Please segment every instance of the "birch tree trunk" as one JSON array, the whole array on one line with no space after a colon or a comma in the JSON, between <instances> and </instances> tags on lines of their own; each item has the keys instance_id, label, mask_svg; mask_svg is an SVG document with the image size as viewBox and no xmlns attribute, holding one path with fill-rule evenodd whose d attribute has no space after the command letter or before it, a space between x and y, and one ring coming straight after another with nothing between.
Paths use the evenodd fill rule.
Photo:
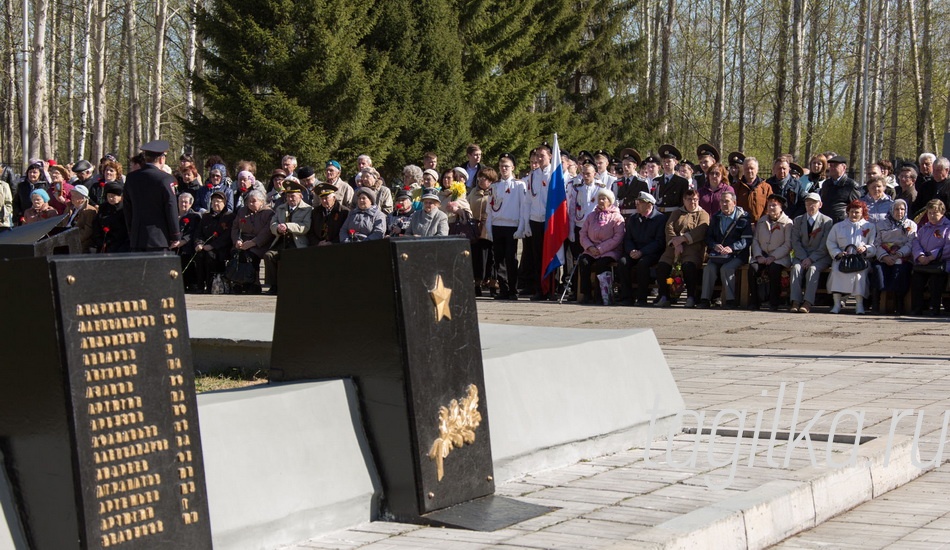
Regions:
<instances>
[{"instance_id":1,"label":"birch tree trunk","mask_svg":"<svg viewBox=\"0 0 950 550\"><path fill-rule=\"evenodd\" d=\"M801 139L801 127L803 96L803 39L805 0L793 0L792 9L792 57L792 76L790 138L789 151L797 160L800 151Z\"/></svg>"},{"instance_id":2,"label":"birch tree trunk","mask_svg":"<svg viewBox=\"0 0 950 550\"><path fill-rule=\"evenodd\" d=\"M922 114L924 131L924 139L922 151L936 152L936 137L934 129L933 112L933 90L932 83L934 75L933 70L932 25L933 14L931 7L931 0L923 0L921 17L923 21L922 52L922 106L923 110Z\"/></svg>"},{"instance_id":3,"label":"birch tree trunk","mask_svg":"<svg viewBox=\"0 0 950 550\"><path fill-rule=\"evenodd\" d=\"M90 103L89 93L90 77L90 66L91 26L92 16L94 8L94 0L87 0L86 9L85 29L83 51L83 62L81 100L82 104L79 125L79 138L76 158L80 159L85 157Z\"/></svg>"},{"instance_id":4,"label":"birch tree trunk","mask_svg":"<svg viewBox=\"0 0 950 550\"><path fill-rule=\"evenodd\" d=\"M67 84L67 98L66 102L68 135L67 158L72 159L77 159L76 148L77 142L75 116L76 92L75 80L72 70L72 64L67 64L66 76ZM72 60L76 59L76 9L69 9L68 59Z\"/></svg>"},{"instance_id":5,"label":"birch tree trunk","mask_svg":"<svg viewBox=\"0 0 950 550\"><path fill-rule=\"evenodd\" d=\"M928 150L925 146L925 124L926 118L923 113L925 107L923 104L923 90L918 41L916 19L916 0L907 0L908 8L908 19L910 55L913 71L916 106L916 152L921 153Z\"/></svg>"},{"instance_id":6,"label":"birch tree trunk","mask_svg":"<svg viewBox=\"0 0 950 550\"><path fill-rule=\"evenodd\" d=\"M196 69L197 41L197 30L196 26L197 8L198 4L197 0L191 0L187 19L188 23L188 31L186 69L187 86L186 90L185 107L186 116L189 121L194 120L195 105L193 85ZM186 151L191 150L192 146L190 137L186 136L184 147Z\"/></svg>"},{"instance_id":7,"label":"birch tree trunk","mask_svg":"<svg viewBox=\"0 0 950 550\"><path fill-rule=\"evenodd\" d=\"M61 84L63 80L60 44L59 40L55 39L50 41L51 86L47 100L48 110L47 108L48 118L46 124L49 129L50 153L58 155L62 153L59 144L59 125ZM61 1L58 10L54 7L54 13L50 27L50 36L58 38L64 21Z\"/></svg>"},{"instance_id":8,"label":"birch tree trunk","mask_svg":"<svg viewBox=\"0 0 950 550\"><path fill-rule=\"evenodd\" d=\"M134 149L144 142L143 135L143 126L139 87L138 65L135 53L136 42L134 38L136 34L137 22L134 11L135 0L127 0L125 12L125 25L126 33L124 41L128 70L129 132L129 154L133 153Z\"/></svg>"},{"instance_id":9,"label":"birch tree trunk","mask_svg":"<svg viewBox=\"0 0 950 550\"><path fill-rule=\"evenodd\" d=\"M902 7L903 0L898 0L894 13L896 17L893 26L894 41L893 50L893 60L891 84L890 108L891 112L889 141L888 146L888 158L896 160L897 154L899 95L903 73L903 66L901 52L902 36L904 25L900 19L904 14Z\"/></svg>"},{"instance_id":10,"label":"birch tree trunk","mask_svg":"<svg viewBox=\"0 0 950 550\"><path fill-rule=\"evenodd\" d=\"M857 78L853 79L855 92L853 96L852 128L849 155L848 159L854 169L858 161L860 132L863 95L865 91L863 85L863 75L868 69L865 63L865 39L866 25L871 22L865 20L868 0L861 0L859 10L859 22L858 29L855 35L857 44L856 71ZM863 171L863 166L854 172L857 174Z\"/></svg>"},{"instance_id":11,"label":"birch tree trunk","mask_svg":"<svg viewBox=\"0 0 950 550\"><path fill-rule=\"evenodd\" d=\"M810 11L810 16L808 58L808 72L807 81L809 88L807 92L808 96L807 105L807 118L805 136L805 153L802 160L807 162L813 154L813 142L816 124L816 99L821 98L821 81L817 76L816 71L819 61L818 49L819 43L818 25L820 21L818 6L813 4Z\"/></svg>"},{"instance_id":12,"label":"birch tree trunk","mask_svg":"<svg viewBox=\"0 0 950 550\"><path fill-rule=\"evenodd\" d=\"M3 39L4 51L4 64L7 76L3 85L4 96L3 101L4 124L3 147L3 162L13 165L15 156L14 136L18 135L16 131L16 100L15 80L16 46L13 32L6 32ZM13 0L4 0L4 18L7 29L13 29L15 24Z\"/></svg>"},{"instance_id":13,"label":"birch tree trunk","mask_svg":"<svg viewBox=\"0 0 950 550\"><path fill-rule=\"evenodd\" d=\"M45 130L43 122L46 117L46 108L47 86L48 79L46 67L46 36L49 5L49 0L35 0L33 14L33 31L30 66L32 84L29 99L31 107L29 146L29 156L36 154L49 159L49 140L48 133L45 137L46 148L43 148L44 136L42 135Z\"/></svg>"},{"instance_id":14,"label":"birch tree trunk","mask_svg":"<svg viewBox=\"0 0 950 550\"><path fill-rule=\"evenodd\" d=\"M676 6L676 0L668 0L667 5L668 7L663 27L661 40L662 44L661 59L660 89L658 103L658 113L660 121L660 131L659 133L661 141L666 141L669 131L670 83L670 75L671 37Z\"/></svg>"},{"instance_id":15,"label":"birch tree trunk","mask_svg":"<svg viewBox=\"0 0 950 550\"><path fill-rule=\"evenodd\" d=\"M787 73L788 41L788 25L779 25L778 46L778 60L776 70L776 85L775 102L773 116L773 159L783 154L782 141L784 129L783 120L787 91L786 85ZM780 8L779 21L789 21L789 0L780 0L779 4Z\"/></svg>"},{"instance_id":16,"label":"birch tree trunk","mask_svg":"<svg viewBox=\"0 0 950 550\"><path fill-rule=\"evenodd\" d=\"M711 143L721 152L724 148L724 124L723 117L725 109L725 75L726 53L726 35L730 6L730 0L719 0L720 16L717 40L718 52L716 97L714 103L711 136Z\"/></svg>"},{"instance_id":17,"label":"birch tree trunk","mask_svg":"<svg viewBox=\"0 0 950 550\"><path fill-rule=\"evenodd\" d=\"M95 0L95 15L93 56L91 61L93 65L92 100L92 132L89 159L95 167L104 153L105 143L106 97L106 85L105 70L107 53L105 39L107 12L108 5L107 0Z\"/></svg>"},{"instance_id":18,"label":"birch tree trunk","mask_svg":"<svg viewBox=\"0 0 950 550\"><path fill-rule=\"evenodd\" d=\"M149 139L159 139L161 134L162 105L163 66L165 50L165 37L167 18L167 0L157 0L156 9L156 36L154 56L155 66L152 81L152 110L150 134Z\"/></svg>"},{"instance_id":19,"label":"birch tree trunk","mask_svg":"<svg viewBox=\"0 0 950 550\"><path fill-rule=\"evenodd\" d=\"M739 43L738 47L739 51L739 89L738 136L738 140L737 147L740 152L745 150L745 142L746 84L747 77L746 70L746 49L745 45L747 28L746 27L746 9L745 0L738 0L738 23L737 32Z\"/></svg>"}]
</instances>

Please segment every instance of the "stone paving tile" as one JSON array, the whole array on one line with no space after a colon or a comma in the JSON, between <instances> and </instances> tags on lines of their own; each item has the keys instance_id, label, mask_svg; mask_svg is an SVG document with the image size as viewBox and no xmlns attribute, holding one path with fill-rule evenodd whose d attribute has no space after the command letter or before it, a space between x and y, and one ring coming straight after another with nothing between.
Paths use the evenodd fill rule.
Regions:
<instances>
[{"instance_id":1,"label":"stone paving tile","mask_svg":"<svg viewBox=\"0 0 950 550\"><path fill-rule=\"evenodd\" d=\"M600 538L620 540L648 528L648 526L643 525L593 519L586 517L567 521L548 528L544 532L563 533Z\"/></svg>"},{"instance_id":2,"label":"stone paving tile","mask_svg":"<svg viewBox=\"0 0 950 550\"><path fill-rule=\"evenodd\" d=\"M521 547L548 549L576 549L580 548L591 549L607 547L617 542L613 539L591 536L587 534L563 533L546 531L525 534L507 541L509 545Z\"/></svg>"}]
</instances>

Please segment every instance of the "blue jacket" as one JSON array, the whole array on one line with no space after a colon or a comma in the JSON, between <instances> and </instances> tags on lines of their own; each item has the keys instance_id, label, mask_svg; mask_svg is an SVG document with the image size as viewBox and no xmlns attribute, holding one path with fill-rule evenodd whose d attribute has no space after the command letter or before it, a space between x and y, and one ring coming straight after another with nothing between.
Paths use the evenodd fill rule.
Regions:
<instances>
[{"instance_id":1,"label":"blue jacket","mask_svg":"<svg viewBox=\"0 0 950 550\"><path fill-rule=\"evenodd\" d=\"M659 257L665 249L665 229L667 217L654 208L650 216L645 218L638 213L628 217L625 223L624 246L624 256L628 255L631 250L639 250L643 256L654 256Z\"/></svg>"},{"instance_id":2,"label":"blue jacket","mask_svg":"<svg viewBox=\"0 0 950 550\"><path fill-rule=\"evenodd\" d=\"M711 219L705 240L710 258L724 257L713 253L715 246L720 244L731 248L733 252L726 257L733 258L739 258L747 262L753 237L753 227L749 214L737 206L735 224L729 229L728 234L724 234L722 227L722 220L726 217L721 211L716 213ZM732 222L727 223L727 229Z\"/></svg>"}]
</instances>

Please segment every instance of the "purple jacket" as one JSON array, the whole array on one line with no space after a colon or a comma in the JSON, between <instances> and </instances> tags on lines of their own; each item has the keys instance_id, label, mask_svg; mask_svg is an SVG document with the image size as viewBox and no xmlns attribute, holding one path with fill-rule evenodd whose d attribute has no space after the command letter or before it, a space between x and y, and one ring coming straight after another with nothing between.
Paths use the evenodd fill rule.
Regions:
<instances>
[{"instance_id":1,"label":"purple jacket","mask_svg":"<svg viewBox=\"0 0 950 550\"><path fill-rule=\"evenodd\" d=\"M918 228L917 235L912 244L912 254L915 261L919 257L928 254L935 257L939 255L944 262L946 268L950 268L950 220L945 215L938 224L928 222Z\"/></svg>"},{"instance_id":2,"label":"purple jacket","mask_svg":"<svg viewBox=\"0 0 950 550\"><path fill-rule=\"evenodd\" d=\"M580 242L585 250L591 246L595 246L601 251L601 257L606 256L618 261L621 255L625 228L625 222L617 207L612 205L606 210L602 211L598 209L588 215L580 232Z\"/></svg>"},{"instance_id":3,"label":"purple jacket","mask_svg":"<svg viewBox=\"0 0 950 550\"><path fill-rule=\"evenodd\" d=\"M700 206L709 214L710 218L715 214L720 211L720 200L723 193L728 192L735 194L734 188L729 184L724 182L715 190L710 189L708 185L704 185L698 188Z\"/></svg>"}]
</instances>

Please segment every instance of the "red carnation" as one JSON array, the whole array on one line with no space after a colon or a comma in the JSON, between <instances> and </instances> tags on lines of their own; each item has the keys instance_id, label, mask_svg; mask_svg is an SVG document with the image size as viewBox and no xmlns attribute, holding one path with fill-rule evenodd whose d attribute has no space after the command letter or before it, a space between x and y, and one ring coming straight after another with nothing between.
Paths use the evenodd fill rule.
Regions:
<instances>
[{"instance_id":1,"label":"red carnation","mask_svg":"<svg viewBox=\"0 0 950 550\"><path fill-rule=\"evenodd\" d=\"M100 187L104 187L106 184L106 182L104 181L100 181L99 184Z\"/></svg>"},{"instance_id":2,"label":"red carnation","mask_svg":"<svg viewBox=\"0 0 950 550\"><path fill-rule=\"evenodd\" d=\"M206 183L206 186L209 190L213 188L213 184L212 183L208 183L207 185Z\"/></svg>"},{"instance_id":3,"label":"red carnation","mask_svg":"<svg viewBox=\"0 0 950 550\"><path fill-rule=\"evenodd\" d=\"M246 223L246 219L244 218L242 218L239 223L241 224L245 224Z\"/></svg>"},{"instance_id":4,"label":"red carnation","mask_svg":"<svg viewBox=\"0 0 950 550\"><path fill-rule=\"evenodd\" d=\"M190 223L190 218L186 217L185 217L183 218L182 219L183 223L187 224Z\"/></svg>"},{"instance_id":5,"label":"red carnation","mask_svg":"<svg viewBox=\"0 0 950 550\"><path fill-rule=\"evenodd\" d=\"M106 226L102 228L103 232L107 234L108 233L110 232L110 227Z\"/></svg>"},{"instance_id":6,"label":"red carnation","mask_svg":"<svg viewBox=\"0 0 950 550\"><path fill-rule=\"evenodd\" d=\"M403 186L403 190L407 191L411 190L411 186L405 185L407 186Z\"/></svg>"},{"instance_id":7,"label":"red carnation","mask_svg":"<svg viewBox=\"0 0 950 550\"><path fill-rule=\"evenodd\" d=\"M618 187L622 187L624 184L623 180L619 180L616 182Z\"/></svg>"},{"instance_id":8,"label":"red carnation","mask_svg":"<svg viewBox=\"0 0 950 550\"><path fill-rule=\"evenodd\" d=\"M214 238L218 236L218 234L219 233L215 232L212 234L212 238Z\"/></svg>"},{"instance_id":9,"label":"red carnation","mask_svg":"<svg viewBox=\"0 0 950 550\"><path fill-rule=\"evenodd\" d=\"M349 235L353 236L356 232L356 230L354 229L350 229L349 231Z\"/></svg>"}]
</instances>

